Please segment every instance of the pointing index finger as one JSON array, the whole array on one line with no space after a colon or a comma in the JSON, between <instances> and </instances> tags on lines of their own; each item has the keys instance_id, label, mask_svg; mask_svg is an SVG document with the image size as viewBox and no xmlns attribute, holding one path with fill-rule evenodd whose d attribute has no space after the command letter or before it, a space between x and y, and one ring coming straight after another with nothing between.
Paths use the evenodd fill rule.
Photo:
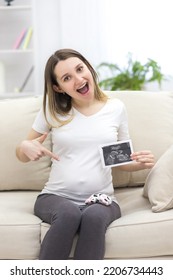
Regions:
<instances>
[{"instance_id":1,"label":"pointing index finger","mask_svg":"<svg viewBox=\"0 0 173 280\"><path fill-rule=\"evenodd\" d=\"M58 161L59 161L59 157L50 151L46 149L45 148L44 153L45 155L49 156L49 157L54 159Z\"/></svg>"}]
</instances>

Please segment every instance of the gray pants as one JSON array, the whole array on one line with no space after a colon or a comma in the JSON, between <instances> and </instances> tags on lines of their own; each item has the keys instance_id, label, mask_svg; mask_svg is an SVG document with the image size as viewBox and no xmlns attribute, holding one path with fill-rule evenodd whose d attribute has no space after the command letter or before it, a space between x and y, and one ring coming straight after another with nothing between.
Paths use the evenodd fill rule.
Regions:
<instances>
[{"instance_id":1,"label":"gray pants","mask_svg":"<svg viewBox=\"0 0 173 280\"><path fill-rule=\"evenodd\" d=\"M80 207L67 199L51 194L44 194L37 197L35 205L35 214L45 222L51 225L44 238L41 247L40 255L39 259L46 260L63 260L68 259L72 246L75 235L78 234L78 239L74 254L74 259L79 260L98 260L104 258L105 248L105 233L110 223L119 218L120 218L121 214L119 206L114 201L109 207L98 203L87 206Z\"/></svg>"}]
</instances>

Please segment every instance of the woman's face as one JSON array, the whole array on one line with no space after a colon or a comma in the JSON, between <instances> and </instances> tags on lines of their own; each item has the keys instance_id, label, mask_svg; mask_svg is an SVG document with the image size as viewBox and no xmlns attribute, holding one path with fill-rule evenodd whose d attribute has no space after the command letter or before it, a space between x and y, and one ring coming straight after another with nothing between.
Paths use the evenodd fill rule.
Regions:
<instances>
[{"instance_id":1,"label":"woman's face","mask_svg":"<svg viewBox=\"0 0 173 280\"><path fill-rule=\"evenodd\" d=\"M55 67L54 72L55 75L57 80L58 86L54 86L54 88L57 92L57 93L61 94L64 92L68 94L68 95L72 97L73 101L77 101L75 102L82 101L80 102L90 101L94 99L94 83L92 75L90 71L87 66L83 63L83 61L76 57L72 57L65 60L60 61Z\"/></svg>"}]
</instances>

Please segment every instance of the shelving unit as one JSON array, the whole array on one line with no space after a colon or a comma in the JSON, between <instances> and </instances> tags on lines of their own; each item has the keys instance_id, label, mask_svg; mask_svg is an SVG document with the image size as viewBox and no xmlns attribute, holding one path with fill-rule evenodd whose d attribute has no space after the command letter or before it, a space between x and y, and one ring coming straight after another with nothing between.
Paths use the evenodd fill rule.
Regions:
<instances>
[{"instance_id":1,"label":"shelving unit","mask_svg":"<svg viewBox=\"0 0 173 280\"><path fill-rule=\"evenodd\" d=\"M22 30L26 29L27 31L31 26L34 33L33 26L33 0L15 0L11 2L11 6L7 6L5 0L0 0L0 32L1 36L0 41L0 98L4 98L21 97L30 95L34 95L35 89L35 77L34 70L30 71L35 67L34 44L34 36L32 35L30 39L26 49L21 46L15 49L14 45L17 39L21 35ZM31 74L25 86L21 91L22 86L31 71ZM26 38L25 36L21 44L22 44Z\"/></svg>"}]
</instances>

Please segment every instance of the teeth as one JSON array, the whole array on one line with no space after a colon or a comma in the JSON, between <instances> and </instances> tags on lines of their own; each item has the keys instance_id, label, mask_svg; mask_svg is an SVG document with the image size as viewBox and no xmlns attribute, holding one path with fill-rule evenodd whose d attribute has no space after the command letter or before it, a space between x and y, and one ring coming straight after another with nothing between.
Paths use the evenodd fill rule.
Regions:
<instances>
[{"instance_id":1,"label":"teeth","mask_svg":"<svg viewBox=\"0 0 173 280\"><path fill-rule=\"evenodd\" d=\"M87 83L83 84L80 88L77 89L79 90L83 88L85 86L86 86Z\"/></svg>"}]
</instances>

